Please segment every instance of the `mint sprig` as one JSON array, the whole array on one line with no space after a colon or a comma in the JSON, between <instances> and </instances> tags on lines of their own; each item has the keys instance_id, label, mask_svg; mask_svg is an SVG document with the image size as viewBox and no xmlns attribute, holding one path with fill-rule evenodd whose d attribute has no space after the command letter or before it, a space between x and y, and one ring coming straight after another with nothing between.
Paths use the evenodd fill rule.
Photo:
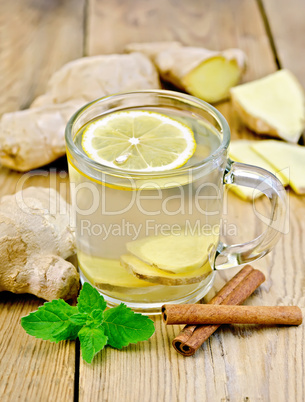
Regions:
<instances>
[{"instance_id":1,"label":"mint sprig","mask_svg":"<svg viewBox=\"0 0 305 402\"><path fill-rule=\"evenodd\" d=\"M107 345L120 349L128 344L150 339L155 330L153 321L147 317L140 314L135 313L123 303L116 307L106 310L106 302L100 293L88 283L84 283L83 287L79 294L77 306L71 306L61 299L46 303L38 308L36 312L31 313L21 319L21 325L29 335L54 342L58 342L64 340L79 338L82 352L82 357L86 362L91 363L95 355Z\"/></svg>"},{"instance_id":2,"label":"mint sprig","mask_svg":"<svg viewBox=\"0 0 305 402\"><path fill-rule=\"evenodd\" d=\"M79 331L78 336L80 341L83 359L87 362L90 363L95 355L101 350L102 350L107 343L108 339L104 332L104 328L100 325L99 327L89 326L85 326Z\"/></svg>"},{"instance_id":3,"label":"mint sprig","mask_svg":"<svg viewBox=\"0 0 305 402\"><path fill-rule=\"evenodd\" d=\"M130 343L136 343L144 339L148 339L152 334L152 320L139 314L134 314L132 310L122 303L120 305L104 312L104 320L103 325L108 338L108 344L115 348L122 349L122 347L126 346Z\"/></svg>"}]
</instances>

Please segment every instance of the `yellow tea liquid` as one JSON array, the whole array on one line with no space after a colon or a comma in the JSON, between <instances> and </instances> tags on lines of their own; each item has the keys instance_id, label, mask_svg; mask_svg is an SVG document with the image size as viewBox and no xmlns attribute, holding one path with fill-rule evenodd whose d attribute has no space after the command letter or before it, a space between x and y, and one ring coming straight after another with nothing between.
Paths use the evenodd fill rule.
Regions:
<instances>
[{"instance_id":1,"label":"yellow tea liquid","mask_svg":"<svg viewBox=\"0 0 305 402\"><path fill-rule=\"evenodd\" d=\"M122 174L123 166L117 174L106 169L105 172L76 168L70 157L69 168L77 244L77 251L82 281L88 281L100 291L111 306L123 302L138 311L155 312L166 302L178 302L195 301L202 297L201 288L207 291L213 275L210 264L214 257L219 238L219 228L222 206L222 187L220 171L225 163L225 159L201 165L196 167L204 158L213 157L213 153L220 145L219 133L209 122L197 118L194 114L162 108L140 108L165 114L189 126L192 130L197 144L195 153L183 167L194 166L183 173L183 168L151 175ZM87 157L82 148L82 136L91 120L76 134L74 141L79 150Z\"/></svg>"}]
</instances>

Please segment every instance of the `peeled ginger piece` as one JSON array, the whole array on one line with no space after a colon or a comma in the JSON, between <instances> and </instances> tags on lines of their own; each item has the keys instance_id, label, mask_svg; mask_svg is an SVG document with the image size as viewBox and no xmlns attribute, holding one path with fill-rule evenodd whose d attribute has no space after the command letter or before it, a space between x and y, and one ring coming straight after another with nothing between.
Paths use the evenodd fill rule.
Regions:
<instances>
[{"instance_id":1,"label":"peeled ginger piece","mask_svg":"<svg viewBox=\"0 0 305 402\"><path fill-rule=\"evenodd\" d=\"M285 177L286 181L288 181L293 190L298 194L305 194L305 147L293 144L289 144L281 141L271 140L267 140L256 142L252 145L252 149L271 164L273 168L279 170Z\"/></svg>"},{"instance_id":2,"label":"peeled ginger piece","mask_svg":"<svg viewBox=\"0 0 305 402\"><path fill-rule=\"evenodd\" d=\"M188 272L202 267L207 260L208 260L209 250L212 244L216 243L216 238L212 235L190 235L180 233L180 235L163 235L147 237L142 239L129 242L126 245L128 251L139 259L148 264L160 269L177 274L179 273Z\"/></svg>"},{"instance_id":3,"label":"peeled ginger piece","mask_svg":"<svg viewBox=\"0 0 305 402\"><path fill-rule=\"evenodd\" d=\"M121 263L131 274L135 275L139 279L158 284L170 286L174 286L197 283L205 279L212 271L210 264L207 262L201 267L195 270L185 273L175 274L152 266L142 261L135 256L126 254L121 256Z\"/></svg>"},{"instance_id":4,"label":"peeled ginger piece","mask_svg":"<svg viewBox=\"0 0 305 402\"><path fill-rule=\"evenodd\" d=\"M280 70L261 79L237 86L231 89L232 104L243 121L245 125L259 134L265 134L281 138L289 142L297 143L305 127L305 98L304 91L297 79L289 70Z\"/></svg>"},{"instance_id":5,"label":"peeled ginger piece","mask_svg":"<svg viewBox=\"0 0 305 402\"><path fill-rule=\"evenodd\" d=\"M284 174L273 167L268 161L263 158L252 149L251 146L258 143L258 141L244 140L237 140L230 143L229 155L232 160L243 163L260 167L274 174L281 182L284 186L288 185L289 181ZM243 199L247 200L251 200L258 197L263 195L263 193L255 189L242 186L230 185L230 189L232 191Z\"/></svg>"},{"instance_id":6,"label":"peeled ginger piece","mask_svg":"<svg viewBox=\"0 0 305 402\"><path fill-rule=\"evenodd\" d=\"M275 168L264 158L263 158L252 149L252 145L258 144L259 141L249 140L238 140L230 142L229 156L234 160L239 162L257 166L269 171L278 177L278 178L284 186L288 185L289 181L282 172Z\"/></svg>"},{"instance_id":7,"label":"peeled ginger piece","mask_svg":"<svg viewBox=\"0 0 305 402\"><path fill-rule=\"evenodd\" d=\"M139 279L130 273L121 265L119 260L93 257L78 250L77 254L80 268L88 280L89 280L98 288L102 290L115 291L125 291L123 292L134 294L149 290L150 287L155 288L153 284Z\"/></svg>"},{"instance_id":8,"label":"peeled ginger piece","mask_svg":"<svg viewBox=\"0 0 305 402\"><path fill-rule=\"evenodd\" d=\"M223 55L219 55L208 59L208 60L203 61L195 68L183 77L182 81L187 92L197 97L212 103L228 98L230 88L237 84L239 82L241 75L241 71L236 58L227 58Z\"/></svg>"}]
</instances>

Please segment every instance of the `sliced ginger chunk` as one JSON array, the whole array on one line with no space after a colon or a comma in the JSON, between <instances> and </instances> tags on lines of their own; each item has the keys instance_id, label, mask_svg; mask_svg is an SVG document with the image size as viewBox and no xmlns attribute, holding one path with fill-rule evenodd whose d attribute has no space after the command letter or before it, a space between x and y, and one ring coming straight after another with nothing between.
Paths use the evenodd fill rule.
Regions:
<instances>
[{"instance_id":1,"label":"sliced ginger chunk","mask_svg":"<svg viewBox=\"0 0 305 402\"><path fill-rule=\"evenodd\" d=\"M208 102L213 103L228 98L230 88L237 84L239 81L241 74L240 68L236 59L228 59L222 55L213 57L202 62L185 76L182 80L186 91L191 94Z\"/></svg>"},{"instance_id":2,"label":"sliced ginger chunk","mask_svg":"<svg viewBox=\"0 0 305 402\"><path fill-rule=\"evenodd\" d=\"M283 173L272 166L267 160L263 158L256 152L251 148L251 146L258 143L258 141L244 140L237 140L230 143L229 155L232 160L243 163L252 165L257 166L269 171L275 175L281 182L284 186L288 185L289 181ZM251 200L260 196L264 194L259 191L251 188L240 186L233 185L229 188L240 197L245 200Z\"/></svg>"},{"instance_id":3,"label":"sliced ginger chunk","mask_svg":"<svg viewBox=\"0 0 305 402\"><path fill-rule=\"evenodd\" d=\"M161 52L155 57L154 61L163 79L170 82L183 90L208 102L214 103L228 98L230 88L238 83L245 68L245 54L239 49L229 49L222 51L214 51L202 48L194 47L176 47Z\"/></svg>"},{"instance_id":4,"label":"sliced ginger chunk","mask_svg":"<svg viewBox=\"0 0 305 402\"><path fill-rule=\"evenodd\" d=\"M305 127L305 98L304 91L297 79L289 70L280 70L261 79L237 86L231 89L232 102L234 107L245 125L259 134L265 134L281 138L287 141L297 143Z\"/></svg>"},{"instance_id":5,"label":"sliced ginger chunk","mask_svg":"<svg viewBox=\"0 0 305 402\"><path fill-rule=\"evenodd\" d=\"M205 279L212 271L210 264L207 262L200 268L186 273L182 273L178 274L168 272L164 270L154 267L143 262L143 261L132 255L128 254L121 256L121 263L127 270L138 278L147 281L154 283L163 285L174 286L197 283Z\"/></svg>"},{"instance_id":6,"label":"sliced ginger chunk","mask_svg":"<svg viewBox=\"0 0 305 402\"><path fill-rule=\"evenodd\" d=\"M243 140L237 140L231 142L229 152L229 156L234 160L243 163L252 165L257 166L269 171L278 177L278 178L284 186L288 185L289 181L283 173L277 169L272 166L266 159L262 157L256 152L251 147L259 143L259 141Z\"/></svg>"},{"instance_id":7,"label":"sliced ginger chunk","mask_svg":"<svg viewBox=\"0 0 305 402\"><path fill-rule=\"evenodd\" d=\"M266 140L253 143L255 144L250 147L275 168L280 171L285 177L286 181L288 181L293 190L298 194L305 194L305 147L293 144L289 144L281 141L271 140Z\"/></svg>"},{"instance_id":8,"label":"sliced ginger chunk","mask_svg":"<svg viewBox=\"0 0 305 402\"><path fill-rule=\"evenodd\" d=\"M180 233L180 235L165 235L153 236L127 243L126 246L128 251L139 259L155 268L161 269L173 273L178 274L188 272L202 267L208 258L210 248L216 241L216 236L208 235L190 235Z\"/></svg>"},{"instance_id":9,"label":"sliced ginger chunk","mask_svg":"<svg viewBox=\"0 0 305 402\"><path fill-rule=\"evenodd\" d=\"M148 43L133 43L126 46L125 51L130 52L142 52L151 59L156 66L162 79L171 83L183 90L208 102L214 103L225 99L229 97L229 89L238 83L245 69L246 63L246 57L242 50L238 49L227 49L223 51L216 51L198 47L184 46L177 42L152 42Z\"/></svg>"},{"instance_id":10,"label":"sliced ginger chunk","mask_svg":"<svg viewBox=\"0 0 305 402\"><path fill-rule=\"evenodd\" d=\"M119 260L111 259L105 259L91 256L80 251L76 254L78 255L79 265L86 278L98 288L102 290L115 291L122 291L128 293L141 293L149 287L156 288L153 284L140 279L131 274L121 265Z\"/></svg>"}]
</instances>

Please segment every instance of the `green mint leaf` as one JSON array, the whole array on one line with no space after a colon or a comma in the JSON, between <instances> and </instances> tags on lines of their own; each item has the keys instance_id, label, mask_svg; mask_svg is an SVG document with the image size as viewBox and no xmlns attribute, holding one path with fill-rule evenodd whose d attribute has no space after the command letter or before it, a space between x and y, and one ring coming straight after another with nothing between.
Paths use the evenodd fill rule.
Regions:
<instances>
[{"instance_id":1,"label":"green mint leaf","mask_svg":"<svg viewBox=\"0 0 305 402\"><path fill-rule=\"evenodd\" d=\"M100 310L93 310L91 314L91 316L93 320L92 322L96 324L97 325L101 325L103 323L104 311Z\"/></svg>"},{"instance_id":2,"label":"green mint leaf","mask_svg":"<svg viewBox=\"0 0 305 402\"><path fill-rule=\"evenodd\" d=\"M93 310L90 314L86 313L82 313L74 314L74 315L70 317L70 321L75 324L78 325L84 326L88 326L88 325L97 327L101 325L103 321L103 316L104 312L101 310Z\"/></svg>"},{"instance_id":3,"label":"green mint leaf","mask_svg":"<svg viewBox=\"0 0 305 402\"><path fill-rule=\"evenodd\" d=\"M78 313L76 314L75 314L70 317L70 321L74 324L78 325L83 326L87 324L88 316L88 314L82 313Z\"/></svg>"},{"instance_id":4,"label":"green mint leaf","mask_svg":"<svg viewBox=\"0 0 305 402\"><path fill-rule=\"evenodd\" d=\"M92 362L94 356L101 350L102 350L107 343L107 337L102 326L96 327L85 326L79 331L78 336L80 341L82 354L83 359L88 363Z\"/></svg>"},{"instance_id":5,"label":"green mint leaf","mask_svg":"<svg viewBox=\"0 0 305 402\"><path fill-rule=\"evenodd\" d=\"M59 299L44 303L44 305L40 306L36 312L31 313L21 319L21 324L22 326L28 334L42 339L57 342L68 339L75 339L81 326L75 324L70 321L71 317L78 312L76 307L71 306L63 300Z\"/></svg>"},{"instance_id":6,"label":"green mint leaf","mask_svg":"<svg viewBox=\"0 0 305 402\"><path fill-rule=\"evenodd\" d=\"M102 295L93 287L88 283L86 281L83 285L82 290L81 290L78 298L78 302L77 306L80 313L86 313L90 314L93 310L105 310L106 306L106 303Z\"/></svg>"},{"instance_id":7,"label":"green mint leaf","mask_svg":"<svg viewBox=\"0 0 305 402\"><path fill-rule=\"evenodd\" d=\"M120 349L130 343L136 343L140 341L147 340L151 337L155 330L153 321L146 316L134 313L130 308L123 304L118 305L120 306L104 311L104 319L103 326L108 337L108 344L116 348Z\"/></svg>"}]
</instances>

